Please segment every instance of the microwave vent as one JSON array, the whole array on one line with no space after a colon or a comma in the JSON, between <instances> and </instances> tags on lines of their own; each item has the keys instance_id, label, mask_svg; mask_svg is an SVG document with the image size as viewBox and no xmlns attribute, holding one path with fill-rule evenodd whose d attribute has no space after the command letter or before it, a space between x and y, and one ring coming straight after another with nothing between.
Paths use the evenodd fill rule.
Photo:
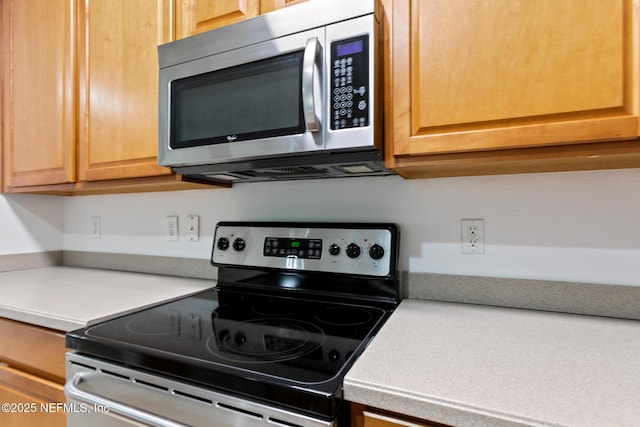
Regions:
<instances>
[{"instance_id":1,"label":"microwave vent","mask_svg":"<svg viewBox=\"0 0 640 427\"><path fill-rule=\"evenodd\" d=\"M300 176L313 176L328 175L325 170L307 166L295 166L291 167L269 168L245 171L244 174L259 178L268 178L270 177L275 178L290 177L292 178Z\"/></svg>"}]
</instances>

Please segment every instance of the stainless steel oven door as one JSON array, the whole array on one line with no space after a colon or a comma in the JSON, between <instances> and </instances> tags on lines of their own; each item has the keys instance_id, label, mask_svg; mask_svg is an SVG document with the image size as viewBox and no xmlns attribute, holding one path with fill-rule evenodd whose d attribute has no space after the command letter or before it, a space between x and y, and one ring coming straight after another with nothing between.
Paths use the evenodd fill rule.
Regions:
<instances>
[{"instance_id":1,"label":"stainless steel oven door","mask_svg":"<svg viewBox=\"0 0 640 427\"><path fill-rule=\"evenodd\" d=\"M162 377L112 364L75 353L67 353L65 393L67 397L67 427L109 427L132 426L180 427L190 426L227 427L241 426L248 427L335 427L335 423L312 418L186 384Z\"/></svg>"},{"instance_id":2,"label":"stainless steel oven door","mask_svg":"<svg viewBox=\"0 0 640 427\"><path fill-rule=\"evenodd\" d=\"M315 29L187 61L160 69L159 82L159 138L158 163L167 166L181 166L223 162L260 157L324 150L324 129L322 118L325 93L322 72L324 68L325 27Z\"/></svg>"}]
</instances>

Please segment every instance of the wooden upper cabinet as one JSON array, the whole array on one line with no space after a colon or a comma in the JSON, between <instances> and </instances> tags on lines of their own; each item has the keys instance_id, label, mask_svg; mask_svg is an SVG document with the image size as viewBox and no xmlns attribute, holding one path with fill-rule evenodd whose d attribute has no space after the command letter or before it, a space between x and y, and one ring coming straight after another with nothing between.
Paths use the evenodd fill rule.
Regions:
<instances>
[{"instance_id":1,"label":"wooden upper cabinet","mask_svg":"<svg viewBox=\"0 0 640 427\"><path fill-rule=\"evenodd\" d=\"M280 9L298 4L305 2L310 0L260 0L261 8L261 14L267 13L275 10Z\"/></svg>"},{"instance_id":2,"label":"wooden upper cabinet","mask_svg":"<svg viewBox=\"0 0 640 427\"><path fill-rule=\"evenodd\" d=\"M176 9L176 39L183 38L234 23L279 9L304 2L309 0L190 0L180 0Z\"/></svg>"},{"instance_id":3,"label":"wooden upper cabinet","mask_svg":"<svg viewBox=\"0 0 640 427\"><path fill-rule=\"evenodd\" d=\"M260 0L180 0L176 9L176 38L183 38L256 16L260 14Z\"/></svg>"},{"instance_id":4,"label":"wooden upper cabinet","mask_svg":"<svg viewBox=\"0 0 640 427\"><path fill-rule=\"evenodd\" d=\"M75 95L75 69L74 0L3 0L2 5L2 136L4 155L4 184L8 187L20 187L45 184L74 182L76 176L75 161L75 130L76 126Z\"/></svg>"},{"instance_id":5,"label":"wooden upper cabinet","mask_svg":"<svg viewBox=\"0 0 640 427\"><path fill-rule=\"evenodd\" d=\"M147 0L88 0L79 2L78 66L79 74L79 180L90 181L155 176L171 173L169 169L157 166L158 78L157 45L171 41L169 1Z\"/></svg>"},{"instance_id":6,"label":"wooden upper cabinet","mask_svg":"<svg viewBox=\"0 0 640 427\"><path fill-rule=\"evenodd\" d=\"M384 0L388 23L387 34L387 122L388 166L398 166L409 157L534 147L545 147L637 138L639 134L640 6L638 0L541 0L537 1L519 0Z\"/></svg>"}]
</instances>

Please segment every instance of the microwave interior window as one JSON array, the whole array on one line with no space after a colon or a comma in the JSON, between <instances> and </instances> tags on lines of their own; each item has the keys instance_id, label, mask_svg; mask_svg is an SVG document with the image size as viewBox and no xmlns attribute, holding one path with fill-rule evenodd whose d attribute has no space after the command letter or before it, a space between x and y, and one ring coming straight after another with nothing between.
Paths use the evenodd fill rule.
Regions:
<instances>
[{"instance_id":1,"label":"microwave interior window","mask_svg":"<svg viewBox=\"0 0 640 427\"><path fill-rule=\"evenodd\" d=\"M302 133L305 129L302 106L301 87L303 51L299 51L280 56L174 81L171 86L171 148L182 148Z\"/></svg>"}]
</instances>

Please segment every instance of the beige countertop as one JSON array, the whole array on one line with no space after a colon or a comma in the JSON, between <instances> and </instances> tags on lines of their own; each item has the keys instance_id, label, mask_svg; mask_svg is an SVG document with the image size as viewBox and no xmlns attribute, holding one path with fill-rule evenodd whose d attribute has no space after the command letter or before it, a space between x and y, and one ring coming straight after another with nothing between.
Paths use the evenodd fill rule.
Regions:
<instances>
[{"instance_id":1,"label":"beige countertop","mask_svg":"<svg viewBox=\"0 0 640 427\"><path fill-rule=\"evenodd\" d=\"M0 273L0 317L16 320L63 331L67 331L82 327L164 301L190 294L215 286L215 281L148 274L74 267L50 267Z\"/></svg>"},{"instance_id":2,"label":"beige countertop","mask_svg":"<svg viewBox=\"0 0 640 427\"><path fill-rule=\"evenodd\" d=\"M459 427L472 426L625 426L640 425L640 321L611 318L410 299L403 301L347 375L345 381L345 398L354 402Z\"/></svg>"}]
</instances>

